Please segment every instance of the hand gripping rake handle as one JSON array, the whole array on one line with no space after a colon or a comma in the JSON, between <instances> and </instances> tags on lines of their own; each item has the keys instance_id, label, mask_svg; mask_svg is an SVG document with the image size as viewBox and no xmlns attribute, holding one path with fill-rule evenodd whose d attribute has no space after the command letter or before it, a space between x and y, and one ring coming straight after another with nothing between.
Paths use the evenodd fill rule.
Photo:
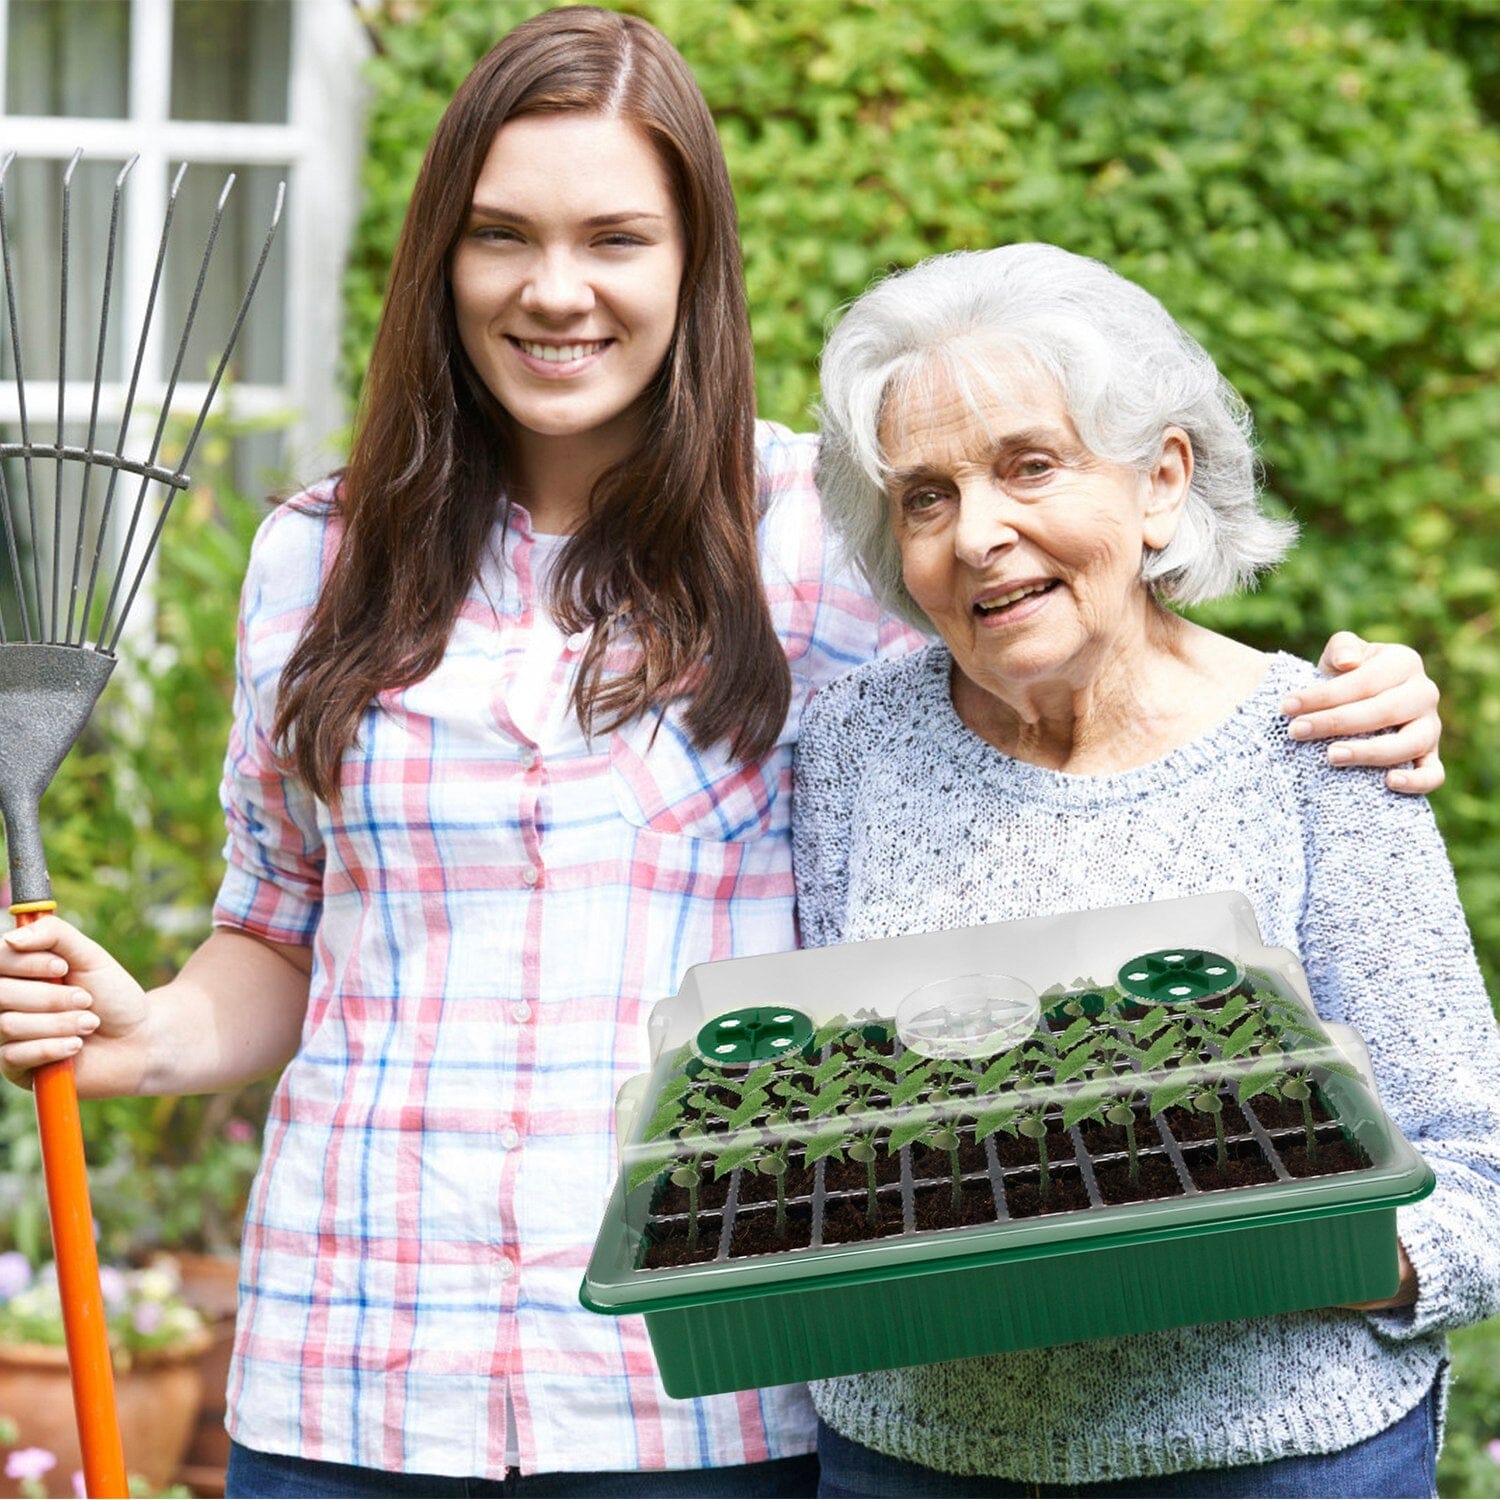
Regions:
<instances>
[{"instance_id":1,"label":"hand gripping rake handle","mask_svg":"<svg viewBox=\"0 0 1500 1500\"><path fill-rule=\"evenodd\" d=\"M128 1482L116 1409L114 1380L94 1236L81 1122L72 1059L42 1066L33 1077L49 1211L85 1484L89 1496L128 1496ZM52 902L12 906L18 926L28 925L56 906Z\"/></svg>"}]
</instances>

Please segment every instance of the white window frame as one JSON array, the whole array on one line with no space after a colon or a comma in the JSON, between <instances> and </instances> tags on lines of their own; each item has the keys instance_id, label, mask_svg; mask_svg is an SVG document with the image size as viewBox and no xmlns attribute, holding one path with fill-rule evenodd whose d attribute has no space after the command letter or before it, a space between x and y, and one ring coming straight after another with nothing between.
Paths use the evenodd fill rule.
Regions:
<instances>
[{"instance_id":1,"label":"white window frame","mask_svg":"<svg viewBox=\"0 0 1500 1500\"><path fill-rule=\"evenodd\" d=\"M283 379L279 384L237 383L232 392L232 413L238 417L290 414L285 465L295 480L310 480L338 463L347 414L338 378L342 272L357 213L359 163L363 142L363 90L359 75L371 45L349 0L292 0L287 124L181 121L169 119L173 0L131 0L127 118L7 115L4 100L10 0L0 0L0 141L20 159L66 160L81 146L87 160L141 158L130 175L115 279L117 316L124 331L128 361L134 354L166 209L170 162L284 166L288 188L278 252L284 258ZM171 353L158 316L150 329L136 406L160 409ZM173 409L195 414L207 393L206 381L178 383ZM56 382L26 381L28 411L44 411L56 406ZM101 387L100 417L121 414L126 386L122 380ZM15 424L20 408L14 382L0 382L0 423ZM87 412L92 385L69 380L65 400L69 412ZM273 316L263 286L250 316Z\"/></svg>"}]
</instances>

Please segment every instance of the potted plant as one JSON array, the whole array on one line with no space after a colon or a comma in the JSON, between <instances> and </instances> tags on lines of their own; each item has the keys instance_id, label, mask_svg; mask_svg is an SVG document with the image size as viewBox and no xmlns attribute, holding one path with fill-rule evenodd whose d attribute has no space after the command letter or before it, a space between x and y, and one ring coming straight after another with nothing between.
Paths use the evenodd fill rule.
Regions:
<instances>
[{"instance_id":1,"label":"potted plant","mask_svg":"<svg viewBox=\"0 0 1500 1500\"><path fill-rule=\"evenodd\" d=\"M191 1435L202 1389L197 1360L211 1339L202 1317L180 1297L176 1267L167 1261L140 1269L100 1268L115 1372L117 1405L127 1466L154 1493L163 1493L172 1484ZM0 1480L0 1495L41 1494L67 1497L75 1492L71 1476L81 1468L56 1276L50 1264L34 1274L26 1259L13 1250L0 1255L0 1410L14 1429L5 1480Z\"/></svg>"},{"instance_id":2,"label":"potted plant","mask_svg":"<svg viewBox=\"0 0 1500 1500\"><path fill-rule=\"evenodd\" d=\"M933 965L950 965L977 996L963 952L1015 943L1017 923L701 966L653 1021L660 1049L638 1125L625 1121L622 1174L583 1287L583 1302L601 1312L644 1312L670 1393L691 1394L1385 1296L1396 1282L1395 1206L1430 1191L1432 1175L1383 1114L1370 1085L1317 1021L1294 957L1262 946L1241 897L1161 904L1180 919L1229 903L1208 943L1119 955L1152 924L1093 912L1047 929L1069 952L1115 949L1104 974L1058 982L1044 949L1012 956L1005 982L1034 996L1022 1028L996 1029L996 1010L933 1007ZM717 991L732 998L752 980L776 983L780 1038L762 1037L751 1055L723 1056L715 1028L772 1009L740 1007L702 1020ZM674 1192L709 1161L721 1190L710 1208ZM921 977L922 1028L904 1030L894 987ZM747 1186L757 1169L775 1179L775 1221ZM829 1016L841 996L878 1002Z\"/></svg>"}]
</instances>

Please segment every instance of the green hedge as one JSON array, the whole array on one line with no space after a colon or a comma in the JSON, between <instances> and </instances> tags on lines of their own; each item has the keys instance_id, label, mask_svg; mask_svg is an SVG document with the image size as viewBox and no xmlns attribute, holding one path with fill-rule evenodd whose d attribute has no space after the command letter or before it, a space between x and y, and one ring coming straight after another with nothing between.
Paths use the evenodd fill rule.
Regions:
<instances>
[{"instance_id":1,"label":"green hedge","mask_svg":"<svg viewBox=\"0 0 1500 1500\"><path fill-rule=\"evenodd\" d=\"M1500 135L1475 104L1494 84L1487 43L1500 44L1495 1L1241 0L1231 4L1162 0L826 0L644 0L624 7L657 23L687 56L717 117L738 194L764 415L808 425L818 350L828 318L880 272L943 250L1042 238L1103 259L1156 292L1214 355L1257 412L1270 497L1303 523L1304 543L1262 592L1199 613L1251 642L1316 655L1328 631L1343 625L1418 646L1445 690L1447 787L1436 800L1488 974L1500 973L1500 799L1492 747L1500 727L1500 646L1492 607L1500 589L1500 385ZM348 284L347 375L355 383L374 327L391 245L428 133L470 63L508 27L545 6L525 0L394 0L370 22L384 51L376 60L364 213Z\"/></svg>"}]
</instances>

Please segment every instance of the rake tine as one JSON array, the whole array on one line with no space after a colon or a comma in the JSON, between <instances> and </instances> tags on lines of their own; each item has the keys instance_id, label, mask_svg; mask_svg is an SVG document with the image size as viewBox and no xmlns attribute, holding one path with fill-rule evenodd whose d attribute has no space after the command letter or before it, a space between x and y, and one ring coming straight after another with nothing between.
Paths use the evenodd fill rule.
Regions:
<instances>
[{"instance_id":1,"label":"rake tine","mask_svg":"<svg viewBox=\"0 0 1500 1500\"><path fill-rule=\"evenodd\" d=\"M282 214L285 196L285 182L278 184L272 217L262 244L256 264L250 277L195 424L175 469L178 478L185 478L187 467L226 369L268 257ZM176 489L169 488L127 597L120 611L118 624L106 650L113 653L123 630L124 624L145 575L147 565L161 533L176 493ZM219 210L221 214L233 179L232 174L220 199ZM204 262L204 271L218 225L217 215Z\"/></svg>"},{"instance_id":2,"label":"rake tine","mask_svg":"<svg viewBox=\"0 0 1500 1500\"><path fill-rule=\"evenodd\" d=\"M10 151L0 163L0 256L4 265L8 316L17 385L18 405L30 529L35 598L38 614L38 635L41 631L42 590L37 534L34 482L30 449L31 443L25 396L25 382L14 288L15 281L4 201L4 181L16 154ZM22 599L23 619L25 618L25 585L18 575L18 593ZM25 628L28 643L33 639L28 621Z\"/></svg>"},{"instance_id":3,"label":"rake tine","mask_svg":"<svg viewBox=\"0 0 1500 1500\"><path fill-rule=\"evenodd\" d=\"M228 334L225 345L196 422L176 468L179 475L184 475L236 343L268 257L282 216L286 187L284 181L278 184L272 217L255 266Z\"/></svg>"},{"instance_id":4,"label":"rake tine","mask_svg":"<svg viewBox=\"0 0 1500 1500\"><path fill-rule=\"evenodd\" d=\"M184 161L180 166L171 186L152 280L142 321L138 344L115 449L115 457L122 458L147 344L149 329L161 280L178 193L187 165ZM80 628L80 645L86 635L103 550L103 546L96 546L88 583ZM112 467L101 513L100 536L105 536L120 470ZM103 640L102 625L97 640Z\"/></svg>"},{"instance_id":5,"label":"rake tine","mask_svg":"<svg viewBox=\"0 0 1500 1500\"><path fill-rule=\"evenodd\" d=\"M212 255L221 226L224 209L236 178L232 172L225 181L209 231L194 290L183 325L176 355L161 406L159 419L145 463L154 466L171 412L171 405L205 284ZM151 480L149 475L143 475L121 552L121 566L106 604L100 626L99 639L102 643L114 616L114 608L131 554L131 548L144 508ZM144 552L134 581L129 591L129 601L133 598L150 560L149 544ZM124 626L125 610L121 610L114 633L104 650L112 654ZM152 536L152 546L172 497L170 489Z\"/></svg>"},{"instance_id":6,"label":"rake tine","mask_svg":"<svg viewBox=\"0 0 1500 1500\"><path fill-rule=\"evenodd\" d=\"M64 642L71 645L85 537L88 519L94 448L106 350L107 332L121 199L125 181L139 158L133 154L115 179L102 291L102 302L92 399L81 487L80 503L70 588L68 622ZM101 534L95 547L104 545L106 540ZM78 644L82 645L82 632Z\"/></svg>"},{"instance_id":7,"label":"rake tine","mask_svg":"<svg viewBox=\"0 0 1500 1500\"><path fill-rule=\"evenodd\" d=\"M80 147L75 151L63 176L61 222L58 382L54 506L54 529L52 555L50 612L47 628L47 640L57 642L59 576L61 561L63 518L63 451L65 431L65 407L70 219L72 178L83 153Z\"/></svg>"}]
</instances>

